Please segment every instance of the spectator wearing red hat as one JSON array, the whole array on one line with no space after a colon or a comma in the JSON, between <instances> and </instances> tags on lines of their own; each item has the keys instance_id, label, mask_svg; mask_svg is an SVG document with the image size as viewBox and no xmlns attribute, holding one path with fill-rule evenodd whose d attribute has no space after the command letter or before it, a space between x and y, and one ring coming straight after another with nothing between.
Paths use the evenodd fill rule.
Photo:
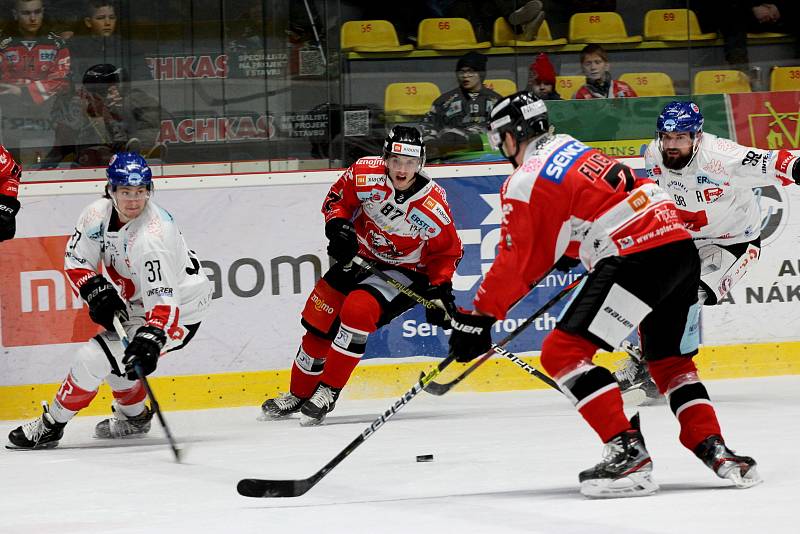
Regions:
<instances>
[{"instance_id":1,"label":"spectator wearing red hat","mask_svg":"<svg viewBox=\"0 0 800 534\"><path fill-rule=\"evenodd\" d=\"M540 53L530 65L527 88L527 90L533 93L539 98L543 100L562 100L562 97L555 91L556 79L556 72L552 63L546 53Z\"/></svg>"}]
</instances>

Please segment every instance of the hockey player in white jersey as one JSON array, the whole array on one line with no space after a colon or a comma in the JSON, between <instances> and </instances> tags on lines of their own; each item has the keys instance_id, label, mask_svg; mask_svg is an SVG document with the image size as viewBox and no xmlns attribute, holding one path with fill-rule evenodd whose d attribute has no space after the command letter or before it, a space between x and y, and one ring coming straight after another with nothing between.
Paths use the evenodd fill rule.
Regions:
<instances>
[{"instance_id":1,"label":"hockey player in white jersey","mask_svg":"<svg viewBox=\"0 0 800 534\"><path fill-rule=\"evenodd\" d=\"M761 218L759 206L753 188L761 186L782 186L800 182L800 169L797 157L786 150L764 150L742 146L730 140L703 132L703 117L696 103L675 101L667 105L657 119L656 138L649 144L645 153L646 173L672 196L686 227L693 237L701 259L701 277L698 306L717 304L759 259L761 245L760 240ZM635 347L630 347L631 355L615 375L626 397L653 402L662 395L653 382Z\"/></svg>"},{"instance_id":2,"label":"hockey player in white jersey","mask_svg":"<svg viewBox=\"0 0 800 534\"><path fill-rule=\"evenodd\" d=\"M113 156L107 169L108 181L104 197L93 202L82 212L65 252L65 270L74 289L86 301L91 319L106 329L80 347L65 379L51 403L43 402L42 416L11 431L9 440L13 447L32 449L55 447L61 438L66 424L77 412L90 404L104 380L110 385L114 398L112 405L113 416L98 423L94 435L99 438L117 438L148 433L153 413L145 403L146 393L135 368L147 375L155 371L160 355L183 348L195 334L211 302L213 288L192 251L188 249L173 217L150 198L153 191L152 173L145 160L137 153L121 153ZM113 326L114 314L119 316L131 341L124 352ZM100 263L105 269L105 275L95 270Z\"/></svg>"}]
</instances>

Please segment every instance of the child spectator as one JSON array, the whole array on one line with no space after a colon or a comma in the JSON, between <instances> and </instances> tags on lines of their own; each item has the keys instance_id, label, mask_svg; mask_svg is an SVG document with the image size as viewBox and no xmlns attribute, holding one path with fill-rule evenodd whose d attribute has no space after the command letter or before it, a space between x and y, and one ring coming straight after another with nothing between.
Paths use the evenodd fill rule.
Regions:
<instances>
[{"instance_id":1,"label":"child spectator","mask_svg":"<svg viewBox=\"0 0 800 534\"><path fill-rule=\"evenodd\" d=\"M118 18L115 2L108 0L87 0L83 16L75 28L75 35L70 41L70 49L72 53L72 76L74 84L80 84L83 75L90 66L104 63L116 65L121 65L122 53L121 41L117 29Z\"/></svg>"},{"instance_id":2,"label":"child spectator","mask_svg":"<svg viewBox=\"0 0 800 534\"><path fill-rule=\"evenodd\" d=\"M595 44L589 44L581 50L580 60L583 73L586 77L586 82L575 94L574 99L613 98L636 97L636 93L627 83L617 80L613 80L610 73L610 65L607 52L602 46Z\"/></svg>"},{"instance_id":3,"label":"child spectator","mask_svg":"<svg viewBox=\"0 0 800 534\"><path fill-rule=\"evenodd\" d=\"M530 65L528 80L527 90L533 93L542 100L561 100L562 98L555 89L556 81L556 73L553 65L546 53L540 53Z\"/></svg>"}]
</instances>

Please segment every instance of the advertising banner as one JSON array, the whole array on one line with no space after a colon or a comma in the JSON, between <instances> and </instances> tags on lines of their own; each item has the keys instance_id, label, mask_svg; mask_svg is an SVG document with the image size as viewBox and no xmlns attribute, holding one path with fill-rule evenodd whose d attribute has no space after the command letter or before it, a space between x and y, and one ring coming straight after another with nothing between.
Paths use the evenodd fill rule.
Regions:
<instances>
[{"instance_id":1,"label":"advertising banner","mask_svg":"<svg viewBox=\"0 0 800 534\"><path fill-rule=\"evenodd\" d=\"M298 316L312 287L329 266L320 207L330 182L308 184L158 191L153 199L173 214L190 247L195 250L216 291L210 312L190 346L163 359L158 368L161 375L181 375L289 368L303 332ZM18 217L18 238L0 245L0 330L4 355L0 361L0 385L58 382L64 375L79 345L97 332L82 301L74 296L62 272L64 247L80 211L97 195L28 196ZM703 310L703 338L706 345L799 340L797 325L800 313L800 222L795 207L800 199L800 188L759 188L758 192L764 219L762 259L721 305ZM500 232L499 189L504 175L436 179L445 188L465 251L453 281L458 305L469 307L480 281L494 260ZM370 337L365 359L445 356L448 340L442 329L426 324L422 307L416 307ZM497 342L578 275L579 271L550 275L512 309L508 319L496 325L493 336ZM563 301L545 313L508 347L515 352L538 351L564 305Z\"/></svg>"},{"instance_id":2,"label":"advertising banner","mask_svg":"<svg viewBox=\"0 0 800 534\"><path fill-rule=\"evenodd\" d=\"M744 145L767 149L800 149L800 92L793 91L783 92L766 92L747 94L729 94L731 113L737 142Z\"/></svg>"}]
</instances>

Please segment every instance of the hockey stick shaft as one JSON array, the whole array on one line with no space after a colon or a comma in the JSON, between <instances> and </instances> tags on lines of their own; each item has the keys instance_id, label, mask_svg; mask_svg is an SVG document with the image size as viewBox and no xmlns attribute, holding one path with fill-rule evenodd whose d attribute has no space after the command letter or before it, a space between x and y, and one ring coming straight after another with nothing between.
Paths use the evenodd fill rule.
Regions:
<instances>
[{"instance_id":1,"label":"hockey stick shaft","mask_svg":"<svg viewBox=\"0 0 800 534\"><path fill-rule=\"evenodd\" d=\"M420 295L401 282L382 271L376 268L372 264L357 256L351 261L361 268L380 278L405 295L411 298L426 308L431 309L443 309L443 306Z\"/></svg>"},{"instance_id":2,"label":"hockey stick shaft","mask_svg":"<svg viewBox=\"0 0 800 534\"><path fill-rule=\"evenodd\" d=\"M494 354L501 355L509 359L528 373L538 378L556 390L561 390L553 380L528 364L514 354L507 351L503 347L513 340L546 311L554 305L579 284L585 275L585 273L575 279L568 285L563 288L527 319L500 341L492 346L492 351L488 352L480 357L467 369L454 379L446 383L431 383L425 391L438 396L443 395L467 377Z\"/></svg>"},{"instance_id":3,"label":"hockey stick shaft","mask_svg":"<svg viewBox=\"0 0 800 534\"><path fill-rule=\"evenodd\" d=\"M443 360L434 368L421 378L400 398L377 418L331 460L312 476L305 479L287 480L251 479L241 479L237 485L237 490L240 495L248 497L296 497L304 494L309 490L379 429L393 416L405 406L453 361L454 357L448 357Z\"/></svg>"},{"instance_id":4,"label":"hockey stick shaft","mask_svg":"<svg viewBox=\"0 0 800 534\"><path fill-rule=\"evenodd\" d=\"M181 463L181 452L160 409L159 405L147 379L142 370L140 365L135 365L134 368L145 389L150 401L151 408L155 413L163 429L175 458L176 463ZM120 339L123 350L127 349L130 342L118 316L115 314L113 321L114 328Z\"/></svg>"}]
</instances>

